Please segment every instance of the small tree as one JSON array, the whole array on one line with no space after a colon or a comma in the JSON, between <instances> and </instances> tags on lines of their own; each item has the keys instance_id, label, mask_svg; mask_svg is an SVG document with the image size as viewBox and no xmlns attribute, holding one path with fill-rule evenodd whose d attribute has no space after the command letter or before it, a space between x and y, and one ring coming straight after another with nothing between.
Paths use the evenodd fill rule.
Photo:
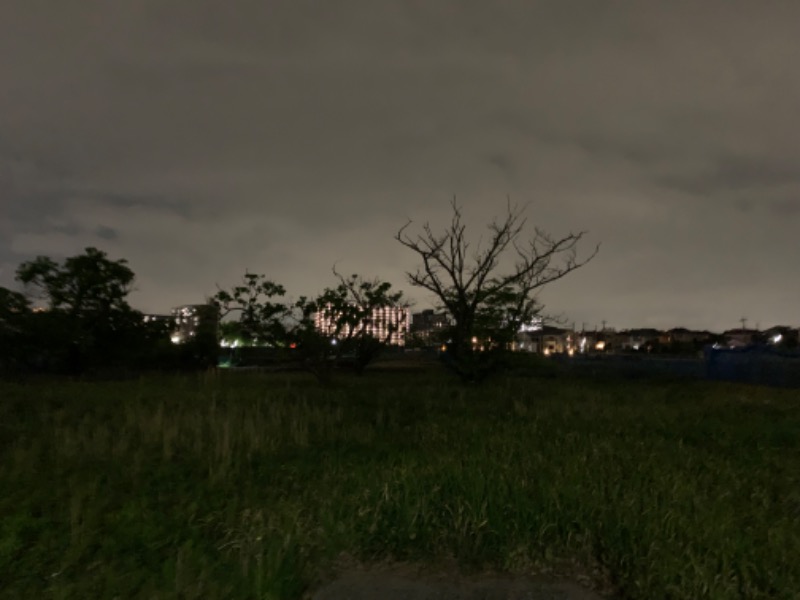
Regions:
<instances>
[{"instance_id":1,"label":"small tree","mask_svg":"<svg viewBox=\"0 0 800 600\"><path fill-rule=\"evenodd\" d=\"M391 284L377 279L369 280L355 274L345 278L334 269L334 274L340 281L336 287L326 289L316 300L317 310L327 330L327 334L335 344L335 354L339 365L348 360L358 374L362 373L367 366L376 359L399 330L407 326L406 322L395 322L391 319L381 321L385 309L393 313L397 309L406 309L408 305L401 292L393 292Z\"/></svg>"},{"instance_id":2,"label":"small tree","mask_svg":"<svg viewBox=\"0 0 800 600\"><path fill-rule=\"evenodd\" d=\"M280 285L259 274L245 273L243 283L233 287L231 291L219 290L210 300L218 307L220 321L229 315L238 314L238 333L249 343L257 342L266 345L280 347L287 346L287 319L292 313L291 307L281 300L285 295L285 289Z\"/></svg>"},{"instance_id":3,"label":"small tree","mask_svg":"<svg viewBox=\"0 0 800 600\"><path fill-rule=\"evenodd\" d=\"M477 338L489 350L503 350L522 324L531 321L543 308L536 297L539 290L589 262L598 252L599 246L585 258L578 259L577 247L585 232L555 238L536 227L531 237L523 237L526 223L522 210L509 203L504 218L491 221L487 243L470 247L459 206L453 201L451 223L439 234L427 222L417 235L409 235L410 221L397 232L395 239L418 255L423 264L416 271L407 273L409 282L434 294L443 309L449 313L453 322L448 352L451 365L465 381L479 380L497 365L496 352L476 352L472 341ZM505 266L504 259L513 264Z\"/></svg>"},{"instance_id":4,"label":"small tree","mask_svg":"<svg viewBox=\"0 0 800 600\"><path fill-rule=\"evenodd\" d=\"M390 328L382 340L375 337L371 321L376 308L404 306L401 293L391 291L391 284L377 280L366 280L356 274L346 279L333 270L340 282L336 287L326 289L315 298L301 297L293 302L284 301L285 289L262 275L246 273L243 283L230 291L220 290L213 298L223 316L238 313L241 332L246 338L289 351L289 355L299 359L304 369L314 374L321 381L326 382L331 378L333 368L349 362L359 374L376 358L394 331Z\"/></svg>"}]
</instances>

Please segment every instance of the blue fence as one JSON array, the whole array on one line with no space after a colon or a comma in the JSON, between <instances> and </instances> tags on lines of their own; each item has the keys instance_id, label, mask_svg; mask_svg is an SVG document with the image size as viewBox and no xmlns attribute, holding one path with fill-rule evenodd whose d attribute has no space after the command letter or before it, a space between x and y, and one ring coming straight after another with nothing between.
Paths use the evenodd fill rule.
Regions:
<instances>
[{"instance_id":1,"label":"blue fence","mask_svg":"<svg viewBox=\"0 0 800 600\"><path fill-rule=\"evenodd\" d=\"M604 376L639 378L659 377L674 379L701 379L737 382L780 387L800 388L800 352L781 351L769 346L751 346L738 349L716 348L709 346L704 350L702 358L635 355L621 355L553 357L565 371L593 377Z\"/></svg>"},{"instance_id":2,"label":"blue fence","mask_svg":"<svg viewBox=\"0 0 800 600\"><path fill-rule=\"evenodd\" d=\"M707 347L704 352L706 367L706 377L711 380L732 381L781 387L800 387L800 353L779 350L769 346L753 346L731 349Z\"/></svg>"},{"instance_id":3,"label":"blue fence","mask_svg":"<svg viewBox=\"0 0 800 600\"><path fill-rule=\"evenodd\" d=\"M646 378L655 377L675 379L703 379L706 374L705 362L702 358L662 356L632 355L606 355L562 357L554 356L564 370L580 375L637 378Z\"/></svg>"}]
</instances>

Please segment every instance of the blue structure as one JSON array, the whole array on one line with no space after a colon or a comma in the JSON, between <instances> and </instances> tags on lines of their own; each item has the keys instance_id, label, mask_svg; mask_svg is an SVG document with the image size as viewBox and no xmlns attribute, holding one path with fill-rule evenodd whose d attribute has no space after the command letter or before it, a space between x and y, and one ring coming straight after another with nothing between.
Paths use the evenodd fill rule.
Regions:
<instances>
[{"instance_id":1,"label":"blue structure","mask_svg":"<svg viewBox=\"0 0 800 600\"><path fill-rule=\"evenodd\" d=\"M780 350L764 345L753 345L735 349L707 347L704 351L706 367L706 378L710 380L729 381L781 387L800 387L800 353Z\"/></svg>"}]
</instances>

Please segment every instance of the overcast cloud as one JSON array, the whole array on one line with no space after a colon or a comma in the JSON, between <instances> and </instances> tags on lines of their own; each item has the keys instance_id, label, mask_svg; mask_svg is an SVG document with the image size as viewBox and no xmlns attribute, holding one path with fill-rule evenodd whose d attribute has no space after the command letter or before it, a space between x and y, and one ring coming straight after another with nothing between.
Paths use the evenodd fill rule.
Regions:
<instances>
[{"instance_id":1,"label":"overcast cloud","mask_svg":"<svg viewBox=\"0 0 800 600\"><path fill-rule=\"evenodd\" d=\"M391 239L406 219L445 225L451 197L456 195L477 238L488 218L505 210L506 197L528 206L529 220L557 235L587 229L586 250L603 243L594 262L542 293L549 310L586 325L731 328L746 316L750 323L800 325L800 141L797 112L800 105L800 3L741 0L689 2L452 1L162 0L4 0L0 5L0 285L13 288L16 265L40 253L63 258L92 245L129 261L138 278L132 304L145 311L166 312L174 305L201 302L220 285L232 285L246 269L267 274L299 296L332 283L331 268L384 277L404 289L425 309L432 299L408 287L402 272L415 267L415 257Z\"/></svg>"}]
</instances>

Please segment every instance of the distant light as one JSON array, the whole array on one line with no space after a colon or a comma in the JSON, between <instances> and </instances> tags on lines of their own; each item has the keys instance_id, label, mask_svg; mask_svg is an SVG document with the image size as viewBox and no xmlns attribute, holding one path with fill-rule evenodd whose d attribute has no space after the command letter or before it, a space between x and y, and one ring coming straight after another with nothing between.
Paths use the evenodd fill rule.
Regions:
<instances>
[{"instance_id":1,"label":"distant light","mask_svg":"<svg viewBox=\"0 0 800 600\"><path fill-rule=\"evenodd\" d=\"M782 340L783 338L782 334L779 333L772 338L772 342L775 344L779 344Z\"/></svg>"},{"instance_id":2,"label":"distant light","mask_svg":"<svg viewBox=\"0 0 800 600\"><path fill-rule=\"evenodd\" d=\"M179 334L175 334L170 337L171 342L174 344L179 344L182 342L182 338Z\"/></svg>"},{"instance_id":3,"label":"distant light","mask_svg":"<svg viewBox=\"0 0 800 600\"><path fill-rule=\"evenodd\" d=\"M544 354L545 356L549 356L551 352L550 348L544 348Z\"/></svg>"},{"instance_id":4,"label":"distant light","mask_svg":"<svg viewBox=\"0 0 800 600\"><path fill-rule=\"evenodd\" d=\"M601 351L605 349L605 341L601 341L603 340L596 342L595 349L597 350L601 350Z\"/></svg>"}]
</instances>

